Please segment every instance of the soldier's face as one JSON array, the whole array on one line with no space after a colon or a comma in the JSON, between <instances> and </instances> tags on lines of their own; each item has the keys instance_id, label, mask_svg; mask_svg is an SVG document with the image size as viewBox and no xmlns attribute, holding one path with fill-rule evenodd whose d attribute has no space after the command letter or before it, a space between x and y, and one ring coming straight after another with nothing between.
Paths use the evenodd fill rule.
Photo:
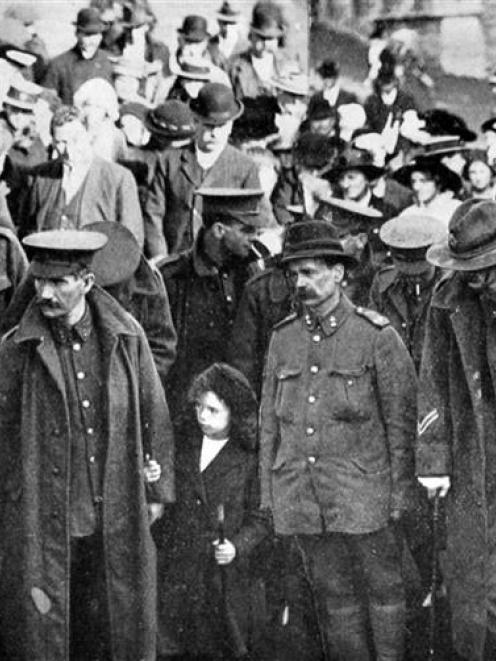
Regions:
<instances>
[{"instance_id":1,"label":"soldier's face","mask_svg":"<svg viewBox=\"0 0 496 661\"><path fill-rule=\"evenodd\" d=\"M195 403L195 409L198 423L203 433L211 439L218 439L222 440L226 438L229 432L230 424L230 410L226 404L212 391L208 391L201 395Z\"/></svg>"},{"instance_id":2,"label":"soldier's face","mask_svg":"<svg viewBox=\"0 0 496 661\"><path fill-rule=\"evenodd\" d=\"M87 274L83 275L68 275L55 278L35 278L36 301L40 308L42 315L49 319L59 319L70 325L74 323L81 317L84 310L86 293L90 290L93 283L93 278L92 274Z\"/></svg>"},{"instance_id":3,"label":"soldier's face","mask_svg":"<svg viewBox=\"0 0 496 661\"><path fill-rule=\"evenodd\" d=\"M288 275L298 298L306 306L314 308L318 307L325 303L330 299L339 295L339 287L344 275L344 266L340 263L330 265L322 259L313 258L290 261L287 268Z\"/></svg>"},{"instance_id":4,"label":"soldier's face","mask_svg":"<svg viewBox=\"0 0 496 661\"><path fill-rule=\"evenodd\" d=\"M225 252L238 257L245 258L250 255L252 244L257 235L257 228L237 222L227 225L219 223L222 227L222 241Z\"/></svg>"}]
</instances>

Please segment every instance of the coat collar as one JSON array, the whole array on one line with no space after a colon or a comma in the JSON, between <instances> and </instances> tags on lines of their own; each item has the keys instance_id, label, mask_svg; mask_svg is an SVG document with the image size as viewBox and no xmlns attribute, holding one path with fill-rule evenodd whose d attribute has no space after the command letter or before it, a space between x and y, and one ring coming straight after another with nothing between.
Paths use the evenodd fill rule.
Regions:
<instances>
[{"instance_id":1,"label":"coat collar","mask_svg":"<svg viewBox=\"0 0 496 661\"><path fill-rule=\"evenodd\" d=\"M129 316L113 298L99 287L95 285L88 295L87 300L92 312L95 327L102 329L111 336L128 335L134 336L138 335L137 327L131 321ZM34 300L32 300L21 320L17 329L12 339L18 344L31 341L43 342L51 333L48 321L44 318Z\"/></svg>"},{"instance_id":2,"label":"coat collar","mask_svg":"<svg viewBox=\"0 0 496 661\"><path fill-rule=\"evenodd\" d=\"M318 328L320 328L325 335L328 336L332 335L346 320L353 311L354 311L355 307L347 297L341 292L340 300L336 308L324 317L320 318L308 310L304 315L304 325L310 333Z\"/></svg>"}]
</instances>

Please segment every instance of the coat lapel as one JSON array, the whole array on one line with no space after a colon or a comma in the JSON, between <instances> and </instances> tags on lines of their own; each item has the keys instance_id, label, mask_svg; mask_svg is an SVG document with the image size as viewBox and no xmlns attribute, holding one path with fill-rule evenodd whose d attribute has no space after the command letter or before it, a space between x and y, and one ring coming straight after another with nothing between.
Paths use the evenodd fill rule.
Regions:
<instances>
[{"instance_id":1,"label":"coat lapel","mask_svg":"<svg viewBox=\"0 0 496 661\"><path fill-rule=\"evenodd\" d=\"M193 146L182 151L180 159L181 161L180 169L189 181L193 184L195 188L199 187L202 182L202 171L196 159Z\"/></svg>"}]
</instances>

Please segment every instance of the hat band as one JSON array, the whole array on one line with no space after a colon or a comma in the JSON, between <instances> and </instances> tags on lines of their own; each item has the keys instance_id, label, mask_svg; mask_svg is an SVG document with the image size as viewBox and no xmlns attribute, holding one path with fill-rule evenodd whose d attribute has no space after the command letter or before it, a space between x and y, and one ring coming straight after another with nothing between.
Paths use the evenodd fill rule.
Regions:
<instances>
[{"instance_id":1,"label":"hat band","mask_svg":"<svg viewBox=\"0 0 496 661\"><path fill-rule=\"evenodd\" d=\"M194 130L193 126L188 124L176 125L178 124L168 123L163 120L157 119L153 113L150 113L149 117L152 125L154 127L173 134L179 134L185 132L190 132Z\"/></svg>"},{"instance_id":2,"label":"hat band","mask_svg":"<svg viewBox=\"0 0 496 661\"><path fill-rule=\"evenodd\" d=\"M461 260L468 260L482 255L495 249L496 247L496 237L493 237L491 243L478 243L474 245L474 247L467 251L458 252L454 249L452 243L451 236L449 242L448 240L449 251L452 257Z\"/></svg>"}]
</instances>

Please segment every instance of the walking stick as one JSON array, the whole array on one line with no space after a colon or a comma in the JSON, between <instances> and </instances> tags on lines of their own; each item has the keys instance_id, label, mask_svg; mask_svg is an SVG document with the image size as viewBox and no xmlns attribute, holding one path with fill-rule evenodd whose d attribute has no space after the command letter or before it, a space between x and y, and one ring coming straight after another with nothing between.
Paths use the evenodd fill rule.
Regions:
<instances>
[{"instance_id":1,"label":"walking stick","mask_svg":"<svg viewBox=\"0 0 496 661\"><path fill-rule=\"evenodd\" d=\"M228 598L228 583L227 568L224 564L219 566L221 577L222 604L224 619L228 637L234 650L236 657L241 657L247 654L247 650L244 639L235 616L229 605ZM225 520L224 504L219 504L217 508L217 517L219 545L225 543L225 532L224 528Z\"/></svg>"},{"instance_id":2,"label":"walking stick","mask_svg":"<svg viewBox=\"0 0 496 661\"><path fill-rule=\"evenodd\" d=\"M440 515L439 511L440 501L440 490L437 489L434 497L433 508L433 539L432 558L431 587L430 592L423 604L429 607L429 642L428 659L435 659L436 620L436 602L439 578L438 565L439 539L439 521Z\"/></svg>"}]
</instances>

